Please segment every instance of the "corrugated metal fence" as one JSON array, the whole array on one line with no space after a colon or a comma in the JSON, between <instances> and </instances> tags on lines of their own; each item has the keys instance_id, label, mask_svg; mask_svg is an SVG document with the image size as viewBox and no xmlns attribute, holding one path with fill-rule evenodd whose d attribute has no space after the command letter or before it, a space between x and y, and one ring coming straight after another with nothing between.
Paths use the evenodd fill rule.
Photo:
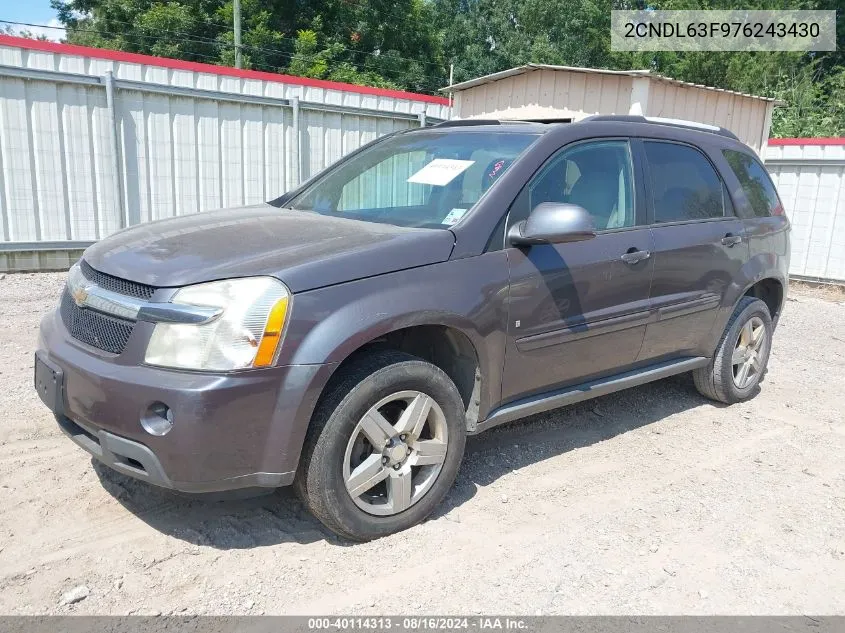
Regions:
<instances>
[{"instance_id":1,"label":"corrugated metal fence","mask_svg":"<svg viewBox=\"0 0 845 633\"><path fill-rule=\"evenodd\" d=\"M126 226L176 215L264 201L279 195L361 145L384 134L449 118L448 102L444 98L335 83L10 37L0 35L0 270L38 270L66 268L88 244ZM845 281L845 139L773 139L766 151L766 163L778 187L793 226L791 274L815 280Z\"/></svg>"},{"instance_id":2,"label":"corrugated metal fence","mask_svg":"<svg viewBox=\"0 0 845 633\"><path fill-rule=\"evenodd\" d=\"M776 184L792 226L790 276L817 281L845 282L845 138L830 139L773 139L769 141L765 163Z\"/></svg>"},{"instance_id":3,"label":"corrugated metal fence","mask_svg":"<svg viewBox=\"0 0 845 633\"><path fill-rule=\"evenodd\" d=\"M223 68L206 65L0 36L0 247L0 270L63 269L79 255L77 250L126 226L177 215L270 200L363 144L389 132L424 125L448 118L449 107L442 98Z\"/></svg>"}]
</instances>

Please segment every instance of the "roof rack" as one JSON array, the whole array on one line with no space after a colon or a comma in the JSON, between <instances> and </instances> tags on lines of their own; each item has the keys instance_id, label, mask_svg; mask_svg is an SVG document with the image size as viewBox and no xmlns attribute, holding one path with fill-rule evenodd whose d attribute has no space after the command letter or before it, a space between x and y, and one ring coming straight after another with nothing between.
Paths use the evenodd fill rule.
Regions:
<instances>
[{"instance_id":1,"label":"roof rack","mask_svg":"<svg viewBox=\"0 0 845 633\"><path fill-rule=\"evenodd\" d=\"M715 134L736 140L739 140L735 134L726 128L688 120L637 115L594 115L581 120L584 121L603 121L616 122L647 123L692 129L711 133Z\"/></svg>"},{"instance_id":2,"label":"roof rack","mask_svg":"<svg viewBox=\"0 0 845 633\"><path fill-rule=\"evenodd\" d=\"M430 126L434 128L453 127L463 127L487 125L498 125L521 124L530 125L536 123L535 121L513 120L485 119L460 119L456 120L449 120Z\"/></svg>"}]
</instances>

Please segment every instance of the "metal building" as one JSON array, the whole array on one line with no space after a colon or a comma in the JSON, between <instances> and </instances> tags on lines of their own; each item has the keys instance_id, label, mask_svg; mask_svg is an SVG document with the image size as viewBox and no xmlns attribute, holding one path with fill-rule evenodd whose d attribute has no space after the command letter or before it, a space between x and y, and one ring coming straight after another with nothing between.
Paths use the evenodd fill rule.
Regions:
<instances>
[{"instance_id":1,"label":"metal building","mask_svg":"<svg viewBox=\"0 0 845 633\"><path fill-rule=\"evenodd\" d=\"M147 221L217 208L256 203L274 198L359 146L389 132L434 123L450 117L447 98L388 90L0 35L0 270L37 270L67 268L85 246L124 227Z\"/></svg>"},{"instance_id":2,"label":"metal building","mask_svg":"<svg viewBox=\"0 0 845 633\"><path fill-rule=\"evenodd\" d=\"M522 120L576 121L595 114L633 114L657 117L691 120L727 128L759 153L764 156L775 101L771 99L679 81L644 70L619 71L537 64L529 64L449 86L442 91L454 94L453 118L496 118Z\"/></svg>"}]
</instances>

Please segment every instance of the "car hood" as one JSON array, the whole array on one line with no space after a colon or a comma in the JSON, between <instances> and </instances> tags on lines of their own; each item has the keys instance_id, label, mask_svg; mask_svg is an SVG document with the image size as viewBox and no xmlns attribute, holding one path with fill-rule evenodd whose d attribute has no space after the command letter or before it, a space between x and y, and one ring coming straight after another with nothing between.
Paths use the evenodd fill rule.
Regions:
<instances>
[{"instance_id":1,"label":"car hood","mask_svg":"<svg viewBox=\"0 0 845 633\"><path fill-rule=\"evenodd\" d=\"M144 284L161 287L171 287L240 276L271 275L283 280L293 293L447 260L454 245L454 236L449 230L407 228L277 208L267 204L253 206L207 212L159 221L123 230L89 247L82 256L95 269L107 274Z\"/></svg>"}]
</instances>

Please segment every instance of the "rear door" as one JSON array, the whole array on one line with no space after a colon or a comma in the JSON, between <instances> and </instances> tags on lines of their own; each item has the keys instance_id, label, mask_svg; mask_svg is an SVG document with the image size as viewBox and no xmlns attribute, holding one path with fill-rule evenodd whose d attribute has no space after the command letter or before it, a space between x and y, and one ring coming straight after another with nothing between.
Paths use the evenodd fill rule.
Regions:
<instances>
[{"instance_id":1,"label":"rear door","mask_svg":"<svg viewBox=\"0 0 845 633\"><path fill-rule=\"evenodd\" d=\"M518 196L507 219L509 227L522 220L541 202L575 203L591 213L598 232L595 238L579 242L507 248L510 271L509 323L502 391L504 401L624 370L635 362L645 333L652 268L652 237L646 221L643 189L635 177L630 142L626 139L589 140L565 147L548 161Z\"/></svg>"},{"instance_id":2,"label":"rear door","mask_svg":"<svg viewBox=\"0 0 845 633\"><path fill-rule=\"evenodd\" d=\"M727 188L717 170L703 151L691 145L672 141L644 139L636 143L638 158L644 164L651 225L654 241L654 273L651 288L652 319L647 328L639 360L643 361L680 356L710 355L713 350L704 349L720 306L731 284L748 258L748 246L744 224L736 215Z\"/></svg>"}]
</instances>

